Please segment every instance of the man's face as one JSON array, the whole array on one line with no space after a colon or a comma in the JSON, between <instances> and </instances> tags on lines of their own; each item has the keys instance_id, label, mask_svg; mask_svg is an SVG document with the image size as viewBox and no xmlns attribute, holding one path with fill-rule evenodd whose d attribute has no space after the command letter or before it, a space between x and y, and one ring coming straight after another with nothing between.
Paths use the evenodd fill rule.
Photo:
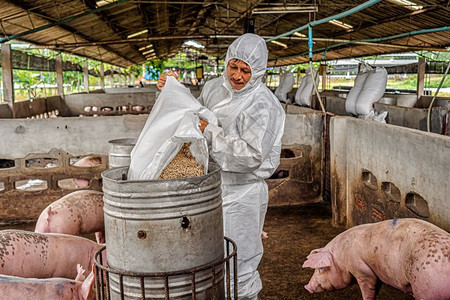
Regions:
<instances>
[{"instance_id":1,"label":"man's face","mask_svg":"<svg viewBox=\"0 0 450 300\"><path fill-rule=\"evenodd\" d=\"M238 59L232 59L228 62L227 67L227 71L228 79L233 89L237 90L241 90L251 78L251 68L244 62Z\"/></svg>"}]
</instances>

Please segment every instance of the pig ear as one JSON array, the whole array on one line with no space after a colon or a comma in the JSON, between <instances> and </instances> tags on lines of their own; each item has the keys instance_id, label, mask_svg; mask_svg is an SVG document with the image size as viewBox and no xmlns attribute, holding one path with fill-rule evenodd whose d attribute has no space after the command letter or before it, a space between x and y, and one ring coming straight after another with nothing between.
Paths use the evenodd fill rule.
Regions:
<instances>
[{"instance_id":1,"label":"pig ear","mask_svg":"<svg viewBox=\"0 0 450 300\"><path fill-rule=\"evenodd\" d=\"M324 251L316 252L313 251L310 255L308 255L307 259L304 263L302 267L305 268L307 267L316 269L317 268L322 268L331 267L333 263L333 259L332 255L329 251L325 250Z\"/></svg>"},{"instance_id":2,"label":"pig ear","mask_svg":"<svg viewBox=\"0 0 450 300\"><path fill-rule=\"evenodd\" d=\"M52 217L53 212L52 211L51 206L49 206L47 212L47 227L50 222L50 220Z\"/></svg>"},{"instance_id":3,"label":"pig ear","mask_svg":"<svg viewBox=\"0 0 450 300\"><path fill-rule=\"evenodd\" d=\"M85 279L85 274L84 276L85 271L83 267L82 268L81 264L77 264L77 275L75 279L75 281L84 281Z\"/></svg>"},{"instance_id":4,"label":"pig ear","mask_svg":"<svg viewBox=\"0 0 450 300\"><path fill-rule=\"evenodd\" d=\"M315 249L310 252L310 254L312 254L316 253L321 252L323 248L317 248L319 249Z\"/></svg>"},{"instance_id":5,"label":"pig ear","mask_svg":"<svg viewBox=\"0 0 450 300\"><path fill-rule=\"evenodd\" d=\"M81 299L88 299L89 295L91 291L92 286L94 282L95 277L94 274L94 267L93 267L91 272L82 284L80 292Z\"/></svg>"}]
</instances>

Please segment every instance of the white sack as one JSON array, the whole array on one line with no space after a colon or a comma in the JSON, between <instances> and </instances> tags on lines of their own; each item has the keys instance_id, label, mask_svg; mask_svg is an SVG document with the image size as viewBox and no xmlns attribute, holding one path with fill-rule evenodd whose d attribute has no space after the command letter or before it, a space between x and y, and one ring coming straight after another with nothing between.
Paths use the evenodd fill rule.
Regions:
<instances>
[{"instance_id":1,"label":"white sack","mask_svg":"<svg viewBox=\"0 0 450 300\"><path fill-rule=\"evenodd\" d=\"M368 75L364 82L363 88L362 89L358 96L355 107L356 114L361 115L365 115L369 113L373 108L373 104L381 99L384 94L386 88L387 82L387 72L385 68L381 67L377 67L377 68L373 70L368 72Z\"/></svg>"},{"instance_id":2,"label":"white sack","mask_svg":"<svg viewBox=\"0 0 450 300\"><path fill-rule=\"evenodd\" d=\"M204 167L205 174L207 173L208 161L209 156L207 143L206 139L198 127L199 123L199 117L213 124L217 124L217 120L213 113L201 105L191 94L189 90L180 83L172 76L167 76L166 82L149 115L149 116L131 153L131 161L128 173L128 180L138 180L157 179L165 168L177 154L184 143L191 143L190 150L197 162Z\"/></svg>"},{"instance_id":3,"label":"white sack","mask_svg":"<svg viewBox=\"0 0 450 300\"><path fill-rule=\"evenodd\" d=\"M312 79L311 76L311 70L307 69L304 77L302 77L301 83L295 95L295 103L302 106L306 106L310 107L311 105L311 96L316 94L315 93L314 84ZM315 79L316 86L318 86L319 82L319 78L317 75L317 70L313 68L313 76Z\"/></svg>"},{"instance_id":4,"label":"white sack","mask_svg":"<svg viewBox=\"0 0 450 300\"><path fill-rule=\"evenodd\" d=\"M275 95L281 102L288 103L287 94L292 91L295 79L294 80L294 75L291 71L287 71L283 73L282 74L279 86L276 89L274 93Z\"/></svg>"},{"instance_id":5,"label":"white sack","mask_svg":"<svg viewBox=\"0 0 450 300\"><path fill-rule=\"evenodd\" d=\"M371 120L376 121L382 123L386 123L386 121L385 120L388 114L388 111L383 110L379 112L379 113L374 110L372 110L366 115L358 115L358 118L367 120Z\"/></svg>"},{"instance_id":6,"label":"white sack","mask_svg":"<svg viewBox=\"0 0 450 300\"><path fill-rule=\"evenodd\" d=\"M347 96L345 103L345 109L347 113L357 115L356 110L356 103L359 95L364 85L364 83L368 75L369 71L373 70L370 66L363 64L365 65L362 65L355 79L354 85L350 90Z\"/></svg>"}]
</instances>

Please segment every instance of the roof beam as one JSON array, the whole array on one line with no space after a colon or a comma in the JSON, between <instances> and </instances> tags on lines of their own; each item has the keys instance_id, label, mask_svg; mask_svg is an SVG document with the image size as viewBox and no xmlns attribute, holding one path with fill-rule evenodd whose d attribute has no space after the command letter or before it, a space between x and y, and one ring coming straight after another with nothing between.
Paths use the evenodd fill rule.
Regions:
<instances>
[{"instance_id":1,"label":"roof beam","mask_svg":"<svg viewBox=\"0 0 450 300\"><path fill-rule=\"evenodd\" d=\"M12 39L14 39L30 34L37 32L56 26L61 25L76 19L86 16L111 7L117 5L124 3L127 0L116 0L118 1L98 8L96 9L92 9L86 12L66 18L53 23L52 23L35 28L21 33L11 35L0 39L0 43L3 43Z\"/></svg>"},{"instance_id":2,"label":"roof beam","mask_svg":"<svg viewBox=\"0 0 450 300\"><path fill-rule=\"evenodd\" d=\"M60 28L66 31L71 32L75 36L77 35L87 41L92 42L92 38L89 37L79 32L75 33L69 26L63 25L66 23L85 16L95 13L99 10L112 7L113 5L117 5L127 1L125 0L116 0L118 1L101 7L97 9L92 9L86 12L76 15L54 22L54 19L43 14L38 12L33 11L18 5L16 2L16 5L28 13L30 13L35 15L51 23L35 28L29 30L21 33L0 39L0 43L3 43L12 39L19 37L25 36L29 34L41 31L59 25ZM137 63L128 59L130 58L125 57L111 48L106 46L105 49L110 52L115 54L122 59L123 59L133 64Z\"/></svg>"}]
</instances>

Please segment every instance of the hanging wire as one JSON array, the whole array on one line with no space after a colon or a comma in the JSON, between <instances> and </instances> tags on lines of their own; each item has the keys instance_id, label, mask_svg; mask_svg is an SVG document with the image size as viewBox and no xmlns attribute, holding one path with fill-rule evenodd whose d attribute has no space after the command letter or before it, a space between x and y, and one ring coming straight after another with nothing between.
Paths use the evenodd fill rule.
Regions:
<instances>
[{"instance_id":1,"label":"hanging wire","mask_svg":"<svg viewBox=\"0 0 450 300\"><path fill-rule=\"evenodd\" d=\"M316 91L319 103L321 107L322 112L325 113L326 113L326 111L320 95L320 93L316 84L314 76L312 61L313 59L313 52L312 50L313 46L312 27L310 26L308 26L308 36L309 56L309 60L310 72L311 80L312 78L314 88Z\"/></svg>"}]
</instances>

